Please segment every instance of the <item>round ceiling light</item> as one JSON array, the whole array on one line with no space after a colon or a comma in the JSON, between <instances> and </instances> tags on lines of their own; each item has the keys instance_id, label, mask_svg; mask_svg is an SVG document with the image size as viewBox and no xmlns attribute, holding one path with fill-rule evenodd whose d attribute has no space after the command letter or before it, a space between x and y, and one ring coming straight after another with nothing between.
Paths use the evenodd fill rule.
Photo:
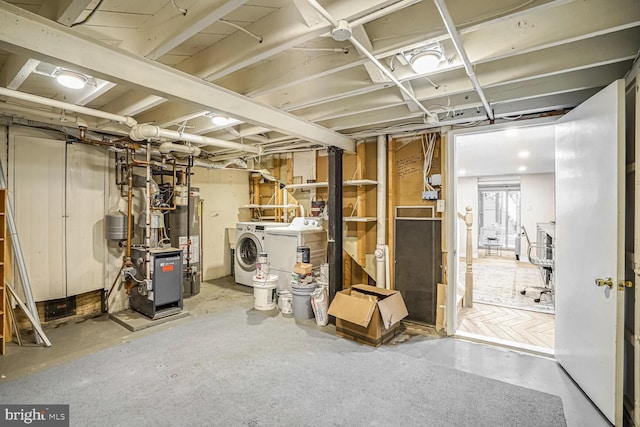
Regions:
<instances>
[{"instance_id":1,"label":"round ceiling light","mask_svg":"<svg viewBox=\"0 0 640 427\"><path fill-rule=\"evenodd\" d=\"M59 70L55 75L57 82L63 86L72 89L80 89L84 88L88 81L88 77L80 73L69 70Z\"/></svg>"},{"instance_id":2,"label":"round ceiling light","mask_svg":"<svg viewBox=\"0 0 640 427\"><path fill-rule=\"evenodd\" d=\"M226 116L214 114L210 116L210 118L213 124L217 126L225 126L231 123L233 120Z\"/></svg>"},{"instance_id":3,"label":"round ceiling light","mask_svg":"<svg viewBox=\"0 0 640 427\"><path fill-rule=\"evenodd\" d=\"M412 56L410 62L412 69L418 74L423 74L428 73L437 69L442 59L442 52L438 50L433 49L420 52Z\"/></svg>"}]
</instances>

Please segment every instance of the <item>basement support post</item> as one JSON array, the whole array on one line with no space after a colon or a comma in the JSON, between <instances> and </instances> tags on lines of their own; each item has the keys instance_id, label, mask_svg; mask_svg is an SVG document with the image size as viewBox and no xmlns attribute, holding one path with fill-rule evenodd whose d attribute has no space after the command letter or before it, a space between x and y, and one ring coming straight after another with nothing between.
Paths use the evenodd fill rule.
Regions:
<instances>
[{"instance_id":1,"label":"basement support post","mask_svg":"<svg viewBox=\"0 0 640 427\"><path fill-rule=\"evenodd\" d=\"M343 149L332 146L328 148L328 249L329 277L329 302L333 301L335 294L343 288L343 229L342 224L343 198L343 167L342 163Z\"/></svg>"}]
</instances>

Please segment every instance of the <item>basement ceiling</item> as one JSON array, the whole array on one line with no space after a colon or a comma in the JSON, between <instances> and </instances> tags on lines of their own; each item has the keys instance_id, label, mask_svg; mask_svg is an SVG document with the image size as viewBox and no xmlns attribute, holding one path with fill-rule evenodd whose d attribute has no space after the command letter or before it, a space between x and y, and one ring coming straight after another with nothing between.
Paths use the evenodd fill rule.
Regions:
<instances>
[{"instance_id":1,"label":"basement ceiling","mask_svg":"<svg viewBox=\"0 0 640 427\"><path fill-rule=\"evenodd\" d=\"M640 3L636 0L421 0L273 0L152 0L140 2L125 0L19 0L0 3L0 87L133 118L137 123L150 123L168 129L262 147L263 153L304 150L333 145L352 152L357 141L383 134L397 134L447 126L468 126L495 121L561 113L578 105L607 84L626 75L640 47ZM62 110L8 97L0 97L0 114L59 124ZM444 53L435 70L419 73L409 63L411 54L431 47L437 42ZM62 88L52 76L59 67L79 71L91 77L86 88L77 90ZM91 130L118 135L129 132L125 125L79 113ZM235 148L203 147L206 158L221 159L244 154ZM355 42L335 40L331 33L338 20ZM214 125L210 117L218 112L236 120L227 125ZM442 14L450 14L454 32L446 29ZM468 74L478 80L479 91Z\"/></svg>"}]
</instances>

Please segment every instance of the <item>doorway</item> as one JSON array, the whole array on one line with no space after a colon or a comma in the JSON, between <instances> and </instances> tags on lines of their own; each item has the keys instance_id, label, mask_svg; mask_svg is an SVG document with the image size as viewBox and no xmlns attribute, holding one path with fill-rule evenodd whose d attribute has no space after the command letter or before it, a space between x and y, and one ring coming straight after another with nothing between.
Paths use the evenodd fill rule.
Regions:
<instances>
[{"instance_id":1,"label":"doorway","mask_svg":"<svg viewBox=\"0 0 640 427\"><path fill-rule=\"evenodd\" d=\"M471 253L467 254L467 235L463 221L457 223L457 245L459 252L456 257L458 280L457 335L550 355L554 353L555 327L553 276L547 276L547 270L536 263L537 250L528 251L530 246L537 247L538 229L555 221L555 133L553 125L541 124L532 128L483 131L457 136L455 144L457 166L456 193L456 208L459 213L467 206L472 208ZM467 267L473 272L472 302L464 300Z\"/></svg>"}]
</instances>

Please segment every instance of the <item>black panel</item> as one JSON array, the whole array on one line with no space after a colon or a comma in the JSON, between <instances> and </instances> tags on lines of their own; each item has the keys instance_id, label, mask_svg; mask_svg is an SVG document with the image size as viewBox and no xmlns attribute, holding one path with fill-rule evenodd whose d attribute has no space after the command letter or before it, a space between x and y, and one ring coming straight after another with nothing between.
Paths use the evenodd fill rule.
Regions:
<instances>
[{"instance_id":1,"label":"black panel","mask_svg":"<svg viewBox=\"0 0 640 427\"><path fill-rule=\"evenodd\" d=\"M48 321L74 315L76 314L76 295L71 297L46 301L44 303L45 321Z\"/></svg>"},{"instance_id":2,"label":"black panel","mask_svg":"<svg viewBox=\"0 0 640 427\"><path fill-rule=\"evenodd\" d=\"M400 291L405 301L409 314L407 319L435 326L437 299L437 286L442 280L441 220L433 220L399 219L395 218L395 280L394 285L395 289Z\"/></svg>"}]
</instances>

